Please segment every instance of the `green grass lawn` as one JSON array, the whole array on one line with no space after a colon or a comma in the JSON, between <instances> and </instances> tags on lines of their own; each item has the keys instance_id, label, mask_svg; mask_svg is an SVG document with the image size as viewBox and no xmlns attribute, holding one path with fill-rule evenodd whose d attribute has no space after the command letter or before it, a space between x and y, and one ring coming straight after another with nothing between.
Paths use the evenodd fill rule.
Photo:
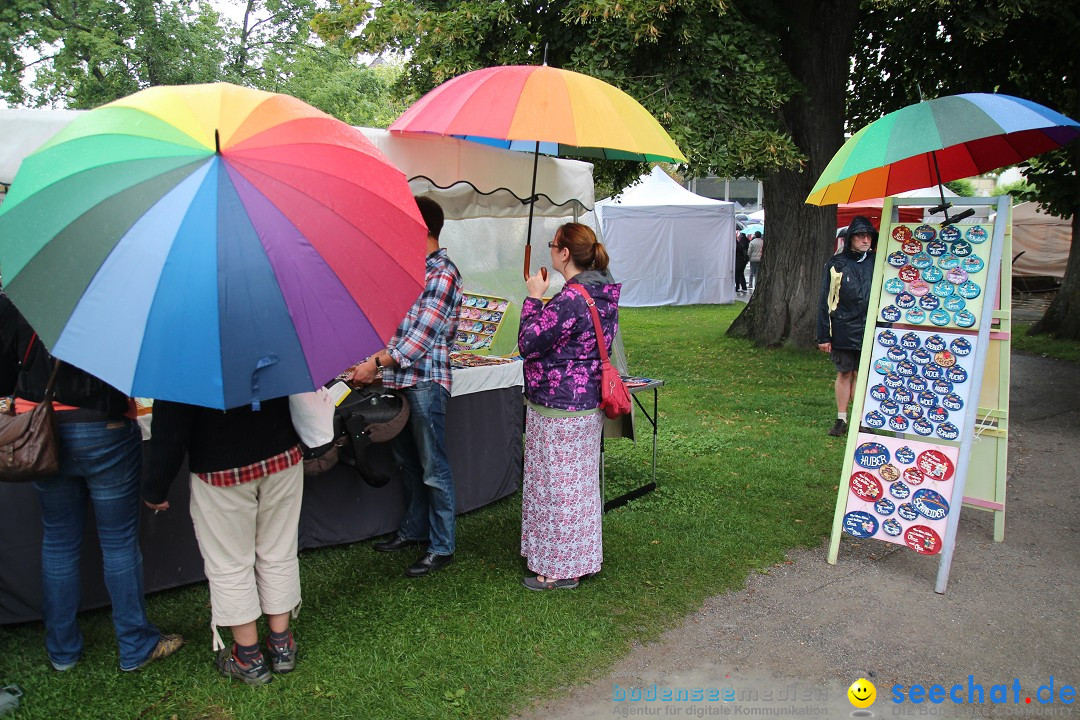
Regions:
<instances>
[{"instance_id":1,"label":"green grass lawn","mask_svg":"<svg viewBox=\"0 0 1080 720\"><path fill-rule=\"evenodd\" d=\"M1061 359L1080 364L1080 342L1074 340L1060 339L1045 335L1031 336L1026 335L1032 323L1013 323L1012 330L1012 349L1034 354Z\"/></svg>"},{"instance_id":2,"label":"green grass lawn","mask_svg":"<svg viewBox=\"0 0 1080 720\"><path fill-rule=\"evenodd\" d=\"M131 675L119 672L109 612L90 612L79 618L87 640L84 658L74 670L58 675L47 664L40 623L0 628L0 685L17 682L27 693L17 718L403 718L497 718L598 674L637 642L652 639L714 594L742 586L747 576L783 561L788 548L817 545L830 528L845 439L825 436L834 419L832 364L824 354L760 349L723 336L741 305L621 310L624 337L632 373L665 379L661 394L658 490L604 516L604 572L575 591L529 592L519 585L525 568L519 554L520 494L459 518L457 563L429 578L409 581L400 575L407 558L372 552L369 542L305 552L301 557L304 606L295 629L300 648L298 670L258 689L219 677L211 663L208 592L204 584L149 596L148 614L163 630L183 633L189 642L177 655ZM648 437L637 443L615 439L607 444L608 496L645 482L651 465Z\"/></svg>"}]
</instances>

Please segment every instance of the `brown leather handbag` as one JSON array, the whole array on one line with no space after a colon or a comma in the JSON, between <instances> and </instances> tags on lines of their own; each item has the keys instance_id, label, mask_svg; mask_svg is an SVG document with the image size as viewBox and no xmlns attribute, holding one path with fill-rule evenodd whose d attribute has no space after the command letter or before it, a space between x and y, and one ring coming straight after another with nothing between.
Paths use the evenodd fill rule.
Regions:
<instances>
[{"instance_id":1,"label":"brown leather handbag","mask_svg":"<svg viewBox=\"0 0 1080 720\"><path fill-rule=\"evenodd\" d=\"M55 381L60 363L57 359L49 379L43 400L31 411L14 416L0 415L0 481L15 482L25 482L56 473L59 468L59 444L52 402Z\"/></svg>"}]
</instances>

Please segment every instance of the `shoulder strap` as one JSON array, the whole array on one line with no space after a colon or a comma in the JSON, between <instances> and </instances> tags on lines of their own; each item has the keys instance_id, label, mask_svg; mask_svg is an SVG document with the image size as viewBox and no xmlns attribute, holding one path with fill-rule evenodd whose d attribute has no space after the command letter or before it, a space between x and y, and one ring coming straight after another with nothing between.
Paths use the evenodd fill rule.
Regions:
<instances>
[{"instance_id":1,"label":"shoulder strap","mask_svg":"<svg viewBox=\"0 0 1080 720\"><path fill-rule=\"evenodd\" d=\"M582 294L590 311L594 327L597 337L598 345L602 362L608 362L609 358L598 312L595 306L595 302L581 283L573 283Z\"/></svg>"},{"instance_id":2,"label":"shoulder strap","mask_svg":"<svg viewBox=\"0 0 1080 720\"><path fill-rule=\"evenodd\" d=\"M50 402L54 394L54 388L56 379L61 362L59 359L55 359L53 368L46 386L42 403ZM27 362L35 341L39 339L35 330L32 336L21 364L24 366Z\"/></svg>"}]
</instances>

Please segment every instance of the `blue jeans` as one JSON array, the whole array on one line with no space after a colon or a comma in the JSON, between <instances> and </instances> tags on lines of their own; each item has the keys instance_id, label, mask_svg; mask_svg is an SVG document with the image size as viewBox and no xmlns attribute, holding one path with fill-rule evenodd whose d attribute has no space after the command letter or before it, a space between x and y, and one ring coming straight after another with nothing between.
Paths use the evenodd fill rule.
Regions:
<instances>
[{"instance_id":1,"label":"blue jeans","mask_svg":"<svg viewBox=\"0 0 1080 720\"><path fill-rule=\"evenodd\" d=\"M70 423L58 425L60 444L60 467L57 475L34 482L42 508L43 537L42 548L43 606L47 651L54 666L73 665L81 657L83 640L75 619L80 603L80 559L88 501L93 505L103 559L104 575L111 602L122 670L136 669L153 651L161 632L145 618L142 557L138 541L142 453L141 434L135 422L126 420L113 422Z\"/></svg>"},{"instance_id":2,"label":"blue jeans","mask_svg":"<svg viewBox=\"0 0 1080 720\"><path fill-rule=\"evenodd\" d=\"M405 540L430 540L429 552L439 555L453 554L455 550L455 493L452 475L445 445L445 411L450 393L439 384L431 381L424 381L402 391L410 404L410 415L407 428L393 440L394 457L402 467L407 507L397 534Z\"/></svg>"}]
</instances>

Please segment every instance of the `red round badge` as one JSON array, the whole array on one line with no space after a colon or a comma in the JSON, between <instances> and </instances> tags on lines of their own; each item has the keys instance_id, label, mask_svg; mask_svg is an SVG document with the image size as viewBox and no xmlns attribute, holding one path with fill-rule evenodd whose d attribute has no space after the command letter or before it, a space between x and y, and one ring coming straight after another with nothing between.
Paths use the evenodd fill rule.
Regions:
<instances>
[{"instance_id":1,"label":"red round badge","mask_svg":"<svg viewBox=\"0 0 1080 720\"><path fill-rule=\"evenodd\" d=\"M931 449L920 453L916 460L915 466L925 475L931 479L938 481L946 481L951 478L955 470L952 460L940 450Z\"/></svg>"},{"instance_id":2,"label":"red round badge","mask_svg":"<svg viewBox=\"0 0 1080 720\"><path fill-rule=\"evenodd\" d=\"M906 544L912 549L921 554L933 555L940 551L942 542L940 536L930 527L923 525L915 525L908 528L904 533L904 539Z\"/></svg>"},{"instance_id":3,"label":"red round badge","mask_svg":"<svg viewBox=\"0 0 1080 720\"><path fill-rule=\"evenodd\" d=\"M909 467L903 471L903 480L910 485L920 485L925 479L921 471L915 467Z\"/></svg>"},{"instance_id":4,"label":"red round badge","mask_svg":"<svg viewBox=\"0 0 1080 720\"><path fill-rule=\"evenodd\" d=\"M906 283L911 283L918 279L919 279L919 270L913 266L907 265L899 269L898 274L899 278Z\"/></svg>"},{"instance_id":5,"label":"red round badge","mask_svg":"<svg viewBox=\"0 0 1080 720\"><path fill-rule=\"evenodd\" d=\"M860 499L867 502L874 502L881 498L883 493L883 489L881 483L870 473L863 471L857 471L850 477L850 487L852 492Z\"/></svg>"},{"instance_id":6,"label":"red round badge","mask_svg":"<svg viewBox=\"0 0 1080 720\"><path fill-rule=\"evenodd\" d=\"M922 244L916 240L910 240L902 244L901 249L904 254L910 255L914 255L922 251Z\"/></svg>"},{"instance_id":7,"label":"red round badge","mask_svg":"<svg viewBox=\"0 0 1080 720\"><path fill-rule=\"evenodd\" d=\"M896 241L902 243L909 242L913 236L912 230L909 227L901 225L894 228L890 236Z\"/></svg>"}]
</instances>

